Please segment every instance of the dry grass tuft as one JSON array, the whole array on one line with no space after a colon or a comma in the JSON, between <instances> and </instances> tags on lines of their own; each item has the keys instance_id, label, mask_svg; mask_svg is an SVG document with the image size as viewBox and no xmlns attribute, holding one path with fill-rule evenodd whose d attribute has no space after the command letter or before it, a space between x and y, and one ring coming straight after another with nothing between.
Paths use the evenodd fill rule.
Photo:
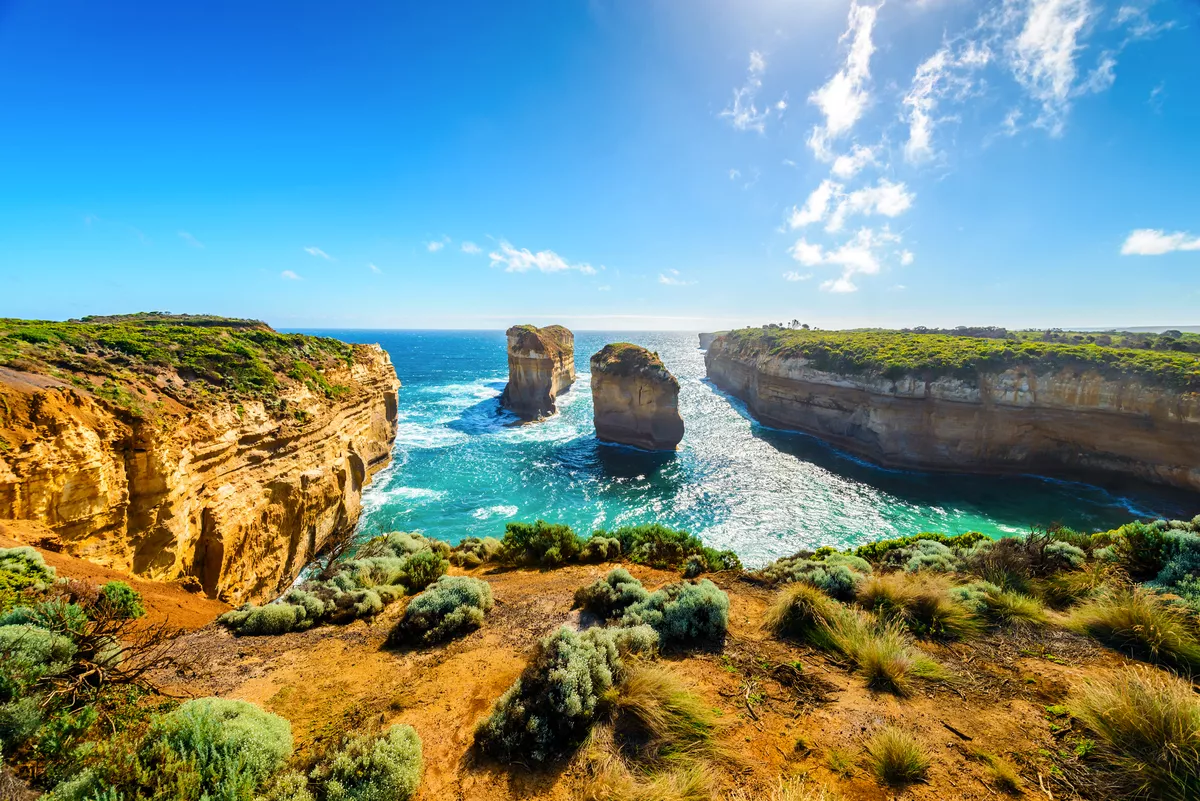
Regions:
<instances>
[{"instance_id":1,"label":"dry grass tuft","mask_svg":"<svg viewBox=\"0 0 1200 801\"><path fill-rule=\"evenodd\" d=\"M1178 801L1200 798L1200 704L1189 682L1149 668L1130 667L1108 677L1085 684L1072 698L1069 705L1071 713L1095 732L1107 760L1117 769L1131 796Z\"/></svg>"},{"instance_id":2,"label":"dry grass tuft","mask_svg":"<svg viewBox=\"0 0 1200 801\"><path fill-rule=\"evenodd\" d=\"M802 777L789 779L780 779L779 784L765 792L740 788L724 797L721 801L840 801L841 795L834 790Z\"/></svg>"},{"instance_id":3,"label":"dry grass tuft","mask_svg":"<svg viewBox=\"0 0 1200 801\"><path fill-rule=\"evenodd\" d=\"M982 630L982 624L972 611L951 597L949 591L952 585L946 577L928 574L918 575L903 573L872 576L863 581L858 592L857 599L861 605L886 617L893 617L903 622L908 629L918 636L958 640L978 635Z\"/></svg>"},{"instance_id":4,"label":"dry grass tuft","mask_svg":"<svg viewBox=\"0 0 1200 801\"><path fill-rule=\"evenodd\" d=\"M900 786L921 781L926 777L931 761L926 749L918 739L909 733L893 726L885 726L872 737L866 745L867 761L872 771L881 782L895 786Z\"/></svg>"},{"instance_id":5,"label":"dry grass tuft","mask_svg":"<svg viewBox=\"0 0 1200 801\"><path fill-rule=\"evenodd\" d=\"M1200 646L1194 625L1183 608L1169 604L1155 593L1139 588L1122 588L1107 592L1076 609L1068 622L1071 628L1091 636L1112 647L1149 662L1165 664L1189 675L1200 675Z\"/></svg>"},{"instance_id":6,"label":"dry grass tuft","mask_svg":"<svg viewBox=\"0 0 1200 801\"><path fill-rule=\"evenodd\" d=\"M1037 598L1011 590L1001 590L997 592L989 592L985 599L987 617L996 623L1003 625L1042 625L1048 621L1044 605Z\"/></svg>"},{"instance_id":7,"label":"dry grass tuft","mask_svg":"<svg viewBox=\"0 0 1200 801\"><path fill-rule=\"evenodd\" d=\"M819 589L803 581L785 585L764 615L764 627L778 637L787 637L809 642L819 647L829 647L828 630L829 623L845 611L842 605Z\"/></svg>"},{"instance_id":8,"label":"dry grass tuft","mask_svg":"<svg viewBox=\"0 0 1200 801\"><path fill-rule=\"evenodd\" d=\"M864 613L847 610L830 625L830 637L835 649L844 655L864 677L870 687L904 696L912 692L912 679L947 680L950 676L942 667L912 646L905 627L897 621L881 621Z\"/></svg>"},{"instance_id":9,"label":"dry grass tuft","mask_svg":"<svg viewBox=\"0 0 1200 801\"><path fill-rule=\"evenodd\" d=\"M977 750L971 752L969 756L985 765L992 784L999 791L1013 795L1020 795L1023 791L1023 784L1015 767L1005 759L992 754Z\"/></svg>"}]
</instances>

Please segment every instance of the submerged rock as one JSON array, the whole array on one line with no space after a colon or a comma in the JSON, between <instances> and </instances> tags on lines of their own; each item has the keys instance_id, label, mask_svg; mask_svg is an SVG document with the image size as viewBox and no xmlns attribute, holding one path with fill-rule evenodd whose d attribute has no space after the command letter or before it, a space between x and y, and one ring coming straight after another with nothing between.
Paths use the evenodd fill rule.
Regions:
<instances>
[{"instance_id":1,"label":"submerged rock","mask_svg":"<svg viewBox=\"0 0 1200 801\"><path fill-rule=\"evenodd\" d=\"M678 410L679 382L665 367L657 355L640 346L627 343L608 344L590 359L591 383L594 405L594 424L600 441L629 445L649 450L675 450L684 435L684 425Z\"/></svg>"},{"instance_id":2,"label":"submerged rock","mask_svg":"<svg viewBox=\"0 0 1200 801\"><path fill-rule=\"evenodd\" d=\"M509 380L501 397L501 405L528 421L555 414L557 395L568 389L575 379L574 358L574 341L572 332L563 326L548 326L540 329L531 325L517 325L507 330L508 346Z\"/></svg>"}]
</instances>

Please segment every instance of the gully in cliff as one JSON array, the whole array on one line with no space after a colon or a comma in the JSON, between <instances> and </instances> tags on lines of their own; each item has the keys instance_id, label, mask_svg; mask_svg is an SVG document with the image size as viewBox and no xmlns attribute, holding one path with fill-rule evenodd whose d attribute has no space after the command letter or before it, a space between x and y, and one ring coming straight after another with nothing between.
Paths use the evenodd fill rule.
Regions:
<instances>
[{"instance_id":1,"label":"gully in cliff","mask_svg":"<svg viewBox=\"0 0 1200 801\"><path fill-rule=\"evenodd\" d=\"M608 344L590 359L591 383L594 405L594 423L599 441L628 445L649 450L675 450L684 435L684 425L678 410L679 382L665 367L657 355L640 346L627 343Z\"/></svg>"},{"instance_id":2,"label":"gully in cliff","mask_svg":"<svg viewBox=\"0 0 1200 801\"><path fill-rule=\"evenodd\" d=\"M525 420L535 420L556 413L556 396L567 390L575 380L574 357L574 338L572 332L563 326L550 326L540 329L531 325L518 325L506 330L509 371L509 380L501 397L501 405Z\"/></svg>"}]
</instances>

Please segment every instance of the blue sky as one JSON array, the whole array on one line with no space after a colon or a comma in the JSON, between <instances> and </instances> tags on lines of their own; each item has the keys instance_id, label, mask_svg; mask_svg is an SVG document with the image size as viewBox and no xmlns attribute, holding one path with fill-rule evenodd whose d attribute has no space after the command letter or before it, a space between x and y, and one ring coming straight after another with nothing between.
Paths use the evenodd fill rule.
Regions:
<instances>
[{"instance_id":1,"label":"blue sky","mask_svg":"<svg viewBox=\"0 0 1200 801\"><path fill-rule=\"evenodd\" d=\"M151 309L257 317L280 327L407 327L502 328L514 322L560 322L582 329L706 329L797 318L823 326L996 324L1014 326L1188 325L1200 323L1200 6L1189 0L1000 0L888 0L883 4L814 0L370 3L0 1L0 316L54 318Z\"/></svg>"}]
</instances>

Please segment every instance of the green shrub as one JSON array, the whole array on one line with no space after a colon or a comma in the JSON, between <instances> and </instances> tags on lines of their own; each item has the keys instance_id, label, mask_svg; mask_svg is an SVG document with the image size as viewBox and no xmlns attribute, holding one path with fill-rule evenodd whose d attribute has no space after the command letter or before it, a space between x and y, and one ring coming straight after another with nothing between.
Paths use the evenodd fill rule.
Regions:
<instances>
[{"instance_id":1,"label":"green shrub","mask_svg":"<svg viewBox=\"0 0 1200 801\"><path fill-rule=\"evenodd\" d=\"M113 617L120 619L130 619L142 617L145 613L140 594L123 581L115 580L103 585L100 590L100 598L98 603L103 605L105 612Z\"/></svg>"},{"instance_id":2,"label":"green shrub","mask_svg":"<svg viewBox=\"0 0 1200 801\"><path fill-rule=\"evenodd\" d=\"M31 625L21 624L0 625L0 704L17 700L26 693L43 677L57 675L68 670L76 651L76 644L67 636Z\"/></svg>"},{"instance_id":3,"label":"green shrub","mask_svg":"<svg viewBox=\"0 0 1200 801\"><path fill-rule=\"evenodd\" d=\"M598 535L594 535L584 542L579 558L582 563L597 563L618 560L621 555L621 542L617 539Z\"/></svg>"},{"instance_id":4,"label":"green shrub","mask_svg":"<svg viewBox=\"0 0 1200 801\"><path fill-rule=\"evenodd\" d=\"M551 567L576 560L582 549L582 542L576 533L568 526L561 524L551 524L541 520L531 523L511 522L507 524L502 544L501 557L506 562L521 565L536 565Z\"/></svg>"},{"instance_id":5,"label":"green shrub","mask_svg":"<svg viewBox=\"0 0 1200 801\"><path fill-rule=\"evenodd\" d=\"M834 598L847 601L853 599L860 583L871 571L870 563L859 557L835 552L811 554L802 552L790 557L781 558L759 571L758 576L772 585L787 582L804 582L815 586Z\"/></svg>"},{"instance_id":6,"label":"green shrub","mask_svg":"<svg viewBox=\"0 0 1200 801\"><path fill-rule=\"evenodd\" d=\"M415 796L420 784L423 767L421 741L414 729L406 725L393 725L381 737L357 736L349 738L331 760L318 766L312 771L311 778L321 789L320 795L324 801L408 801Z\"/></svg>"},{"instance_id":7,"label":"green shrub","mask_svg":"<svg viewBox=\"0 0 1200 801\"><path fill-rule=\"evenodd\" d=\"M468 569L474 568L494 560L500 552L502 546L500 540L490 537L480 539L472 537L463 540L453 548L449 557L452 564Z\"/></svg>"},{"instance_id":8,"label":"green shrub","mask_svg":"<svg viewBox=\"0 0 1200 801\"><path fill-rule=\"evenodd\" d=\"M43 590L49 587L56 579L56 573L54 568L46 564L40 552L29 546L20 546L12 548L0 548L0 572L21 576L31 581L31 585L34 589Z\"/></svg>"},{"instance_id":9,"label":"green shrub","mask_svg":"<svg viewBox=\"0 0 1200 801\"><path fill-rule=\"evenodd\" d=\"M927 749L911 734L892 726L885 726L866 743L867 760L874 774L883 783L896 786L914 783L923 780L928 772L931 762Z\"/></svg>"},{"instance_id":10,"label":"green shrub","mask_svg":"<svg viewBox=\"0 0 1200 801\"><path fill-rule=\"evenodd\" d=\"M302 605L287 603L273 603L263 606L246 605L241 608L224 613L217 618L217 622L226 626L241 636L282 635L289 632L307 629L313 625L314 621L308 617L306 608Z\"/></svg>"},{"instance_id":11,"label":"green shrub","mask_svg":"<svg viewBox=\"0 0 1200 801\"><path fill-rule=\"evenodd\" d=\"M579 744L608 702L613 688L621 680L624 668L613 636L608 630L593 628L580 635L564 627L540 641L530 663L522 674L496 703L491 713L478 727L475 740L484 752L504 762L522 761L545 762L571 750Z\"/></svg>"},{"instance_id":12,"label":"green shrub","mask_svg":"<svg viewBox=\"0 0 1200 801\"><path fill-rule=\"evenodd\" d=\"M579 608L604 620L616 618L632 605L645 600L649 594L640 582L624 568L615 568L603 578L576 591L574 598L573 608Z\"/></svg>"},{"instance_id":13,"label":"green shrub","mask_svg":"<svg viewBox=\"0 0 1200 801\"><path fill-rule=\"evenodd\" d=\"M1168 558L1169 550L1168 527L1163 525L1132 522L1122 526L1113 532L1113 543L1106 550L1108 556L1118 562L1130 577L1138 582L1154 579L1163 568Z\"/></svg>"},{"instance_id":14,"label":"green shrub","mask_svg":"<svg viewBox=\"0 0 1200 801\"><path fill-rule=\"evenodd\" d=\"M26 696L7 703L0 703L0 751L11 753L34 735L45 724L46 719L42 709L42 698L38 696Z\"/></svg>"},{"instance_id":15,"label":"green shrub","mask_svg":"<svg viewBox=\"0 0 1200 801\"><path fill-rule=\"evenodd\" d=\"M643 524L636 526L623 527L610 532L598 531L592 536L604 536L617 539L620 543L622 553L635 563L660 568L676 568L682 566L692 555L702 558L708 570L713 572L741 568L740 559L731 551L721 551L708 547L697 537L685 531L673 529L659 524Z\"/></svg>"},{"instance_id":16,"label":"green shrub","mask_svg":"<svg viewBox=\"0 0 1200 801\"><path fill-rule=\"evenodd\" d=\"M1144 660L1167 665L1190 675L1200 675L1200 647L1195 624L1185 609L1168 603L1154 592L1139 588L1110 591L1077 608L1071 616L1070 627L1089 635L1112 647Z\"/></svg>"},{"instance_id":17,"label":"green shrub","mask_svg":"<svg viewBox=\"0 0 1200 801\"><path fill-rule=\"evenodd\" d=\"M417 641L427 643L433 643L460 636L481 626L486 613L494 606L491 589L487 582L475 578L443 576L410 602L401 620L388 639L393 644Z\"/></svg>"},{"instance_id":18,"label":"green shrub","mask_svg":"<svg viewBox=\"0 0 1200 801\"><path fill-rule=\"evenodd\" d=\"M40 601L30 606L16 606L0 617L0 626L15 625L31 625L68 636L76 636L82 634L88 626L87 614L82 607L61 598L54 598L44 601Z\"/></svg>"},{"instance_id":19,"label":"green shrub","mask_svg":"<svg viewBox=\"0 0 1200 801\"><path fill-rule=\"evenodd\" d=\"M667 585L628 607L621 618L621 626L650 625L667 644L687 644L699 641L713 641L723 638L728 628L729 597L708 579L695 583L679 583Z\"/></svg>"},{"instance_id":20,"label":"green shrub","mask_svg":"<svg viewBox=\"0 0 1200 801\"><path fill-rule=\"evenodd\" d=\"M893 551L909 548L918 542L925 541L937 542L953 549L965 549L989 538L979 532L969 532L959 535L948 535L932 532L923 532L915 535L867 543L854 549L854 555L871 563L877 563L885 561Z\"/></svg>"},{"instance_id":21,"label":"green shrub","mask_svg":"<svg viewBox=\"0 0 1200 801\"><path fill-rule=\"evenodd\" d=\"M962 561L955 551L938 540L919 540L911 545L893 552L892 556L902 563L905 571L910 573L924 571L943 573L955 572L961 569Z\"/></svg>"},{"instance_id":22,"label":"green shrub","mask_svg":"<svg viewBox=\"0 0 1200 801\"><path fill-rule=\"evenodd\" d=\"M1150 669L1126 668L1108 677L1089 681L1069 701L1070 712L1094 732L1109 762L1117 767L1124 785L1121 797L1133 796L1178 801L1189 801L1200 796L1200 705L1190 683Z\"/></svg>"},{"instance_id":23,"label":"green shrub","mask_svg":"<svg viewBox=\"0 0 1200 801\"><path fill-rule=\"evenodd\" d=\"M419 592L436 580L446 572L449 562L431 550L417 551L409 557L405 564L404 574L400 581L387 583L392 584L399 583L406 587L410 593Z\"/></svg>"}]
</instances>

